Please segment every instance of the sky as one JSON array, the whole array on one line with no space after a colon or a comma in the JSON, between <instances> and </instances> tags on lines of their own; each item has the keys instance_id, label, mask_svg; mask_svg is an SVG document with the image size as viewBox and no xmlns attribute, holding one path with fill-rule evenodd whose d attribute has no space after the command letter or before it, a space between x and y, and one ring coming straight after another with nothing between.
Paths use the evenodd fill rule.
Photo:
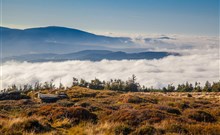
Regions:
<instances>
[{"instance_id":1,"label":"sky","mask_svg":"<svg viewBox=\"0 0 220 135\"><path fill-rule=\"evenodd\" d=\"M139 47L144 48L152 48L156 51L165 51L178 52L184 55L155 60L143 60L131 61L127 60L119 61L107 61L95 62L83 61L49 62L43 63L13 62L3 63L0 67L2 73L0 75L0 89L13 84L23 85L28 83L32 84L37 81L50 81L52 78L58 85L61 79L68 87L72 82L72 77L82 78L88 80L92 79L96 77L102 80L108 80L111 78L120 78L125 80L133 74L137 75L140 83L144 85L158 87L166 86L173 83L175 85L188 81L192 83L196 81L203 83L207 80L211 82L220 80L219 55L219 0L0 0L1 4L1 26L23 29L32 27L59 26L68 27L96 33L121 33L159 35L165 35L172 38L168 40L158 41L154 39L146 43L141 41L146 37L141 38L139 37L132 38Z\"/></svg>"},{"instance_id":2,"label":"sky","mask_svg":"<svg viewBox=\"0 0 220 135\"><path fill-rule=\"evenodd\" d=\"M26 28L44 26L62 26L79 29L92 32L126 33L132 33L147 34L151 33L170 34L206 35L218 36L219 32L219 0L1 0L2 7L1 12L1 26L4 26L16 28Z\"/></svg>"}]
</instances>

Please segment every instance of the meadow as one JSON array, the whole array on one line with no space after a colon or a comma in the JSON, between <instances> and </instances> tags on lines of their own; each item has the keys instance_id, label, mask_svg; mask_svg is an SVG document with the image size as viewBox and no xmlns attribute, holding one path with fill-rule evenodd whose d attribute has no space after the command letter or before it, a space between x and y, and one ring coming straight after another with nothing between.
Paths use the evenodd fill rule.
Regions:
<instances>
[{"instance_id":1,"label":"meadow","mask_svg":"<svg viewBox=\"0 0 220 135\"><path fill-rule=\"evenodd\" d=\"M95 90L78 86L74 86L67 89L43 90L22 92L17 98L8 96L8 99L0 100L0 134L19 135L25 134L58 135L140 135L179 135L179 134L183 135L187 134L192 135L220 135L220 92L136 92L123 92L107 90ZM61 99L52 103L43 103L37 96L37 92L54 94L60 92L66 93L69 98Z\"/></svg>"}]
</instances>

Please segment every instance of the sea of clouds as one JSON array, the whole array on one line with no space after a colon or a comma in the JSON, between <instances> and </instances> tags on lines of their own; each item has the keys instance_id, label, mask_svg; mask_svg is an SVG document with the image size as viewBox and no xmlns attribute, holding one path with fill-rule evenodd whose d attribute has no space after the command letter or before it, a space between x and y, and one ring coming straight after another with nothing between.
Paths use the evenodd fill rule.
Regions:
<instances>
[{"instance_id":1,"label":"sea of clouds","mask_svg":"<svg viewBox=\"0 0 220 135\"><path fill-rule=\"evenodd\" d=\"M192 83L197 82L204 84L207 80L211 82L220 80L219 53L219 37L190 36L171 35L167 36L160 36L156 35L147 37L140 36L134 37L132 40L136 43L135 48L141 48L156 51L162 51L177 52L181 54L181 56L169 56L162 59L148 60L123 60L119 61L109 60L104 60L96 62L86 61L75 61L53 62L36 63L22 62L11 61L3 63L1 67L2 72L1 77L1 84L0 89L6 88L13 84L20 85L29 84L33 84L36 82L44 82L53 80L57 87L60 82L67 86L71 86L73 77L82 78L89 81L92 79L97 78L101 80L108 80L118 78L126 80L134 74L137 76L137 82L148 87L161 88L170 84L176 85L184 83L188 81Z\"/></svg>"}]
</instances>

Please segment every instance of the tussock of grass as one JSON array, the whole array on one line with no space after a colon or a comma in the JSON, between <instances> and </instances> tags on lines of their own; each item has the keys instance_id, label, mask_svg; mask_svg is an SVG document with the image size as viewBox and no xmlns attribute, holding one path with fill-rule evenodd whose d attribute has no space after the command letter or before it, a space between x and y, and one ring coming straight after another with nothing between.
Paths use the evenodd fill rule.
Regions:
<instances>
[{"instance_id":1,"label":"tussock of grass","mask_svg":"<svg viewBox=\"0 0 220 135\"><path fill-rule=\"evenodd\" d=\"M48 132L48 131L52 130L52 128L49 123L45 123L38 118L34 117L28 117L30 118L24 117L26 118L19 117L21 118L7 119L1 120L1 123L2 127L0 131L1 134L22 134L23 132L32 133L41 133Z\"/></svg>"}]
</instances>

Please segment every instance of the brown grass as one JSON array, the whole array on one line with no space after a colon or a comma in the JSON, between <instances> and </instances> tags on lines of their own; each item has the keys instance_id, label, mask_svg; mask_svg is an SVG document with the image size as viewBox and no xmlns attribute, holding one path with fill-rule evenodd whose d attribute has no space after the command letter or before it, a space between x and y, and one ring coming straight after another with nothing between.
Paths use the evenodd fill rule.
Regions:
<instances>
[{"instance_id":1,"label":"brown grass","mask_svg":"<svg viewBox=\"0 0 220 135\"><path fill-rule=\"evenodd\" d=\"M123 134L138 135L147 134L151 135L156 134L158 135L163 134L183 134L196 135L200 134L205 135L218 135L220 132L220 93L190 93L192 97L187 96L189 93L167 93L167 94L156 92L144 93L140 92L132 93L124 93L105 90L94 90L78 87L74 87L64 91L69 97L69 99L60 100L55 103L41 103L35 96L35 92L28 93L31 99L14 100L0 101L0 134L47 134L52 135L56 134L85 135L106 135ZM43 90L42 93L55 93L59 90Z\"/></svg>"}]
</instances>

